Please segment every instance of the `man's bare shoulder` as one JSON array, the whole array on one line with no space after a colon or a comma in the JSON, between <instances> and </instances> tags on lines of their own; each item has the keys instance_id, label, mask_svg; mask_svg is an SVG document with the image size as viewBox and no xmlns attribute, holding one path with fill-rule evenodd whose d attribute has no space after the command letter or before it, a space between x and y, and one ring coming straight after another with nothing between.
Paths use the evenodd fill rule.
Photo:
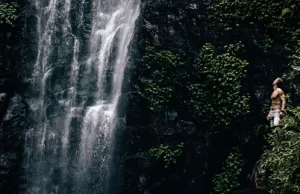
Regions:
<instances>
[{"instance_id":1,"label":"man's bare shoulder","mask_svg":"<svg viewBox=\"0 0 300 194\"><path fill-rule=\"evenodd\" d=\"M281 95L282 94L284 94L284 91L280 88L275 89L277 90L277 93Z\"/></svg>"}]
</instances>

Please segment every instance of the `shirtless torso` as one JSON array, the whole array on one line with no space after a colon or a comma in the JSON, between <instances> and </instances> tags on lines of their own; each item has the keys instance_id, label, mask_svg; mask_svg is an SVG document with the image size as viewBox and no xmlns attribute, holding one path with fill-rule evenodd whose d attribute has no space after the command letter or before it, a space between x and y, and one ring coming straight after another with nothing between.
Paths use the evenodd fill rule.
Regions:
<instances>
[{"instance_id":1,"label":"shirtless torso","mask_svg":"<svg viewBox=\"0 0 300 194\"><path fill-rule=\"evenodd\" d=\"M278 87L278 84L282 83L282 79L278 78L273 82L273 91L271 97L271 104L270 111L267 117L268 121L271 118L277 117L275 119L275 126L279 125L280 117L282 117L283 116L285 112L285 108L286 102L285 95L282 89Z\"/></svg>"},{"instance_id":2,"label":"shirtless torso","mask_svg":"<svg viewBox=\"0 0 300 194\"><path fill-rule=\"evenodd\" d=\"M282 103L281 96L284 95L284 91L283 93L282 89L278 88L274 90L271 96L271 110L281 110L282 106Z\"/></svg>"}]
</instances>

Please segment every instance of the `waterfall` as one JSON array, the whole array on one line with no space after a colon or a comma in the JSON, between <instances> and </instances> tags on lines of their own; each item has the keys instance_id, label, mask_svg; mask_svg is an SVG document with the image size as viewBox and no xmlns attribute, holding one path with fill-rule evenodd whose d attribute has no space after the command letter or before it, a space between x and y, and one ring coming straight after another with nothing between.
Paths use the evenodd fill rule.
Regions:
<instances>
[{"instance_id":1,"label":"waterfall","mask_svg":"<svg viewBox=\"0 0 300 194\"><path fill-rule=\"evenodd\" d=\"M37 46L36 60L32 67L32 76L30 80L30 91L27 95L27 101L30 107L29 119L30 123L27 130L25 140L24 181L22 187L23 193L33 194L64 193L94 193L109 194L109 179L111 175L111 167L110 162L112 154L117 106L121 92L124 73L128 60L128 49L134 33L135 22L139 14L140 0L79 0L75 1L67 0L33 0L36 11L36 27Z\"/></svg>"}]
</instances>

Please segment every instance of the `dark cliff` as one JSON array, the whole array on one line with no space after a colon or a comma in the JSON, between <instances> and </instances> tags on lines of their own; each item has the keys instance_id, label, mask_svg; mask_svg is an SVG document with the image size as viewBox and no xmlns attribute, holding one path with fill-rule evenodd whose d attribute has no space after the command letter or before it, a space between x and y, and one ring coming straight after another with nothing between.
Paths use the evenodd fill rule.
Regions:
<instances>
[{"instance_id":1,"label":"dark cliff","mask_svg":"<svg viewBox=\"0 0 300 194\"><path fill-rule=\"evenodd\" d=\"M267 134L256 128L262 125L266 125L265 114L261 112L265 104L269 103L269 95L272 89L270 84L275 77L289 76L289 70L287 66L289 53L285 50L283 42L277 41L271 48L266 50L264 44L264 28L258 25L250 28L237 28L232 31L224 33L221 28L209 19L207 8L214 1L150 0L143 0L141 7L141 13L136 26L136 33L131 48L131 64L127 69L123 89L124 95L121 102L120 109L127 109L119 112L125 117L125 126L120 126L116 138L119 142L115 151L116 157L115 165L118 165L112 177L118 179L111 182L115 185L114 192L127 194L136 193L152 194L211 193L212 189L212 179L215 174L221 171L222 166L232 147L237 146L240 137L250 137L250 143L244 144L240 147L245 163L241 176L241 188L235 193L263 193L253 188L254 184L247 178L261 154L263 146L266 142L263 136ZM243 83L243 90L250 94L250 114L246 121L238 126L241 130L232 135L232 131L210 137L208 133L204 131L200 123L194 120L186 109L181 107L181 102L174 102L172 106L161 115L154 115L149 108L149 101L143 92L144 78L141 72L146 68L142 60L148 46L153 46L158 49L169 50L185 62L187 68L192 68L202 46L207 42L215 44L217 52L222 52L222 46L238 41L242 41L247 51L241 56L249 62L247 76ZM35 10L28 1L19 1L20 9L18 22L12 27L7 25L1 25L0 36L0 147L0 190L4 193L19 193L24 180L22 174L24 151L25 128L31 125L31 121L27 118L28 106L25 99L29 94L29 79L37 51ZM154 158L149 150L162 144L167 144L175 147L181 143L185 143L181 155L177 158L176 163L166 168L163 162ZM85 32L80 35L82 42L87 41L89 36L88 19L84 23ZM77 7L72 7L71 16L75 22ZM62 59L62 64L69 63Z\"/></svg>"},{"instance_id":2,"label":"dark cliff","mask_svg":"<svg viewBox=\"0 0 300 194\"><path fill-rule=\"evenodd\" d=\"M1 95L0 106L0 142L1 140L0 149L0 180L0 190L4 193L19 193L21 175L24 144L24 134L27 106L22 95L22 66L26 64L23 63L23 54L26 54L21 51L27 48L25 39L24 38L25 34L24 29L24 20L20 19L13 26L6 24L1 24L0 31L1 40L0 47L0 91ZM19 17L24 19L25 13L20 12ZM6 2L10 2L8 1L1 1L1 3Z\"/></svg>"},{"instance_id":3,"label":"dark cliff","mask_svg":"<svg viewBox=\"0 0 300 194\"><path fill-rule=\"evenodd\" d=\"M221 170L222 165L231 148L237 144L237 140L228 133L210 138L208 134L203 134L201 124L197 125L188 113L180 108L180 101L171 107L161 116L157 117L150 112L148 97L142 94L144 85L142 71L147 68L142 59L147 46L153 46L158 49L168 50L178 56L187 66L192 67L202 46L209 42L215 45L218 51L222 51L222 46L238 41L242 41L247 51L241 56L249 62L247 76L243 83L243 88L250 96L250 114L246 121L236 126L238 130L237 137L251 136L250 143L241 147L246 162L242 172L243 180L241 184L241 189L236 193L263 193L253 188L255 187L247 177L251 172L262 151L262 147L265 143L263 136L264 132L254 130L257 126L267 124L264 113L261 113L262 108L269 103L269 96L272 89L270 83L277 77L285 77L288 72L288 53L284 48L284 43L278 41L271 48L266 50L264 46L264 28L257 25L249 29L238 28L232 31L224 33L221 27L209 19L207 8L214 1L178 1L174 0L166 1L150 1L143 1L141 14L137 26L137 32L135 37L133 55L134 65L130 67L130 88L131 92L128 96L128 101L126 118L127 128L124 132L124 139L123 143L124 149L123 166L122 193L166 194L183 193L212 193L212 176ZM164 144L176 146L182 142L185 144L184 151L175 164L165 169L163 162L155 159L150 153L151 148ZM287 88L283 89L288 92Z\"/></svg>"}]
</instances>

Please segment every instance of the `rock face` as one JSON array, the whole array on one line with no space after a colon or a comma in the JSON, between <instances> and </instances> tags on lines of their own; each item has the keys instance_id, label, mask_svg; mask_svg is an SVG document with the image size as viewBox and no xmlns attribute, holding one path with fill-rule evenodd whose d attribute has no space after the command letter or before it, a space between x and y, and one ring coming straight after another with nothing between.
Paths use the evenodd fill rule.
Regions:
<instances>
[{"instance_id":1,"label":"rock face","mask_svg":"<svg viewBox=\"0 0 300 194\"><path fill-rule=\"evenodd\" d=\"M127 128L120 132L121 142L119 154L125 153L123 163L121 184L120 193L177 193L190 192L202 187L207 183L197 176L206 173L205 165L201 159L202 156L196 156L192 153L200 149L203 142L193 140L197 135L195 126L188 121L183 121L174 111L169 113L168 124L161 122L153 123L150 118L146 100L142 95L127 96L129 100L127 107L126 120ZM24 144L24 132L25 126L31 125L31 121L26 117L27 105L24 99L28 99L31 73L37 51L36 24L36 11L30 0L20 1L20 13L18 22L13 29L7 26L1 33L0 52L0 89L1 147L0 190L6 193L18 193L20 182L23 181L21 168ZM198 51L200 45L210 40L211 35L207 35L204 12L205 8L210 2L193 0L188 1L176 0L161 1L151 0L144 0L141 7L142 12L138 22L133 51L133 60L143 54L144 46L149 43L161 48L168 49L177 54L183 56L186 60L191 62ZM150 156L148 150L161 142L177 145L179 139L190 143L185 146L185 155L181 157L179 162L182 169L173 170L170 177L170 169L164 169L163 164L159 163ZM134 92L140 83L137 75L140 68L136 62L132 67L130 81L128 85ZM90 24L88 20L83 23L85 31L82 32L81 37L83 41L89 40ZM77 17L78 7L74 6L71 11L71 21L75 21ZM91 6L91 1L87 1L87 6ZM197 165L191 161L200 161ZM154 169L157 165L162 168ZM85 18L92 17L85 14Z\"/></svg>"},{"instance_id":2,"label":"rock face","mask_svg":"<svg viewBox=\"0 0 300 194\"><path fill-rule=\"evenodd\" d=\"M24 129L26 117L26 112L27 108L21 96L17 94L10 98L8 107L4 118L1 123L0 130L1 134L0 138L1 142L0 149L0 180L1 178L0 186L1 190L5 193L17 193L19 188L19 181L21 173L21 168L23 153L24 134L22 129Z\"/></svg>"},{"instance_id":3,"label":"rock face","mask_svg":"<svg viewBox=\"0 0 300 194\"><path fill-rule=\"evenodd\" d=\"M165 117L160 119L152 118L148 106L146 97L140 93L141 83L139 72L143 67L138 61L144 53L145 45L153 45L159 48L168 50L180 55L190 66L194 61L195 57L203 44L207 42L222 44L223 37L219 37L217 31L211 29L206 17L205 10L212 0L143 0L141 7L141 14L138 20L132 51L132 65L128 70L126 78L129 91L125 91L128 103L124 114L126 127L122 126L117 133L116 141L120 141L116 152L115 164L119 166L120 171L113 170L120 175L112 175L120 180L112 181L117 185L112 193L136 194L157 194L208 193L211 188L211 176L210 172L213 167L207 162L217 150L207 149L209 145L204 134L199 133L199 126L195 126L192 122L175 111L166 112ZM27 117L28 106L25 100L30 95L28 91L32 69L37 51L36 26L36 9L30 5L32 1L22 0L20 4L20 13L18 22L15 27L1 26L0 40L0 189L1 193L19 193L20 187L23 183L22 170L22 163L24 152L24 127L32 124ZM254 113L262 104L267 102L270 91L267 86L271 83L274 76L280 76L286 70L283 66L285 59L280 58L283 54L280 44L267 54L261 57L255 52L261 52L254 49L255 57L249 59L253 65L249 67L249 74L256 74L249 77L247 85L250 85ZM148 151L152 148L164 144L175 146L185 141L184 154L179 157L176 165L165 168L163 162L155 159ZM247 43L248 47L259 48L261 40L259 32L256 37L251 37L246 33L238 33L231 36L238 36ZM79 35L83 42L88 42L91 29L90 24L91 13L84 16L83 29ZM71 22L75 21L78 16L79 4L71 9ZM86 10L90 9L93 1L86 1ZM64 57L60 64L70 64ZM256 115L252 119L258 122L260 115ZM238 193L254 193L253 191L245 190ZM118 164L118 157L122 157L122 163ZM88 98L90 94L86 94L83 98ZM84 57L87 53L83 53L80 57ZM56 40L55 44L62 44ZM271 77L268 72L274 73ZM76 25L72 23L74 30ZM62 65L59 69L64 69Z\"/></svg>"},{"instance_id":4,"label":"rock face","mask_svg":"<svg viewBox=\"0 0 300 194\"><path fill-rule=\"evenodd\" d=\"M143 0L142 11L138 23L139 27L135 37L135 49L133 53L135 63L131 67L129 87L132 93L128 98L126 117L127 128L124 132L124 140L120 146L124 146L122 193L164 194L199 193L211 193L212 171L218 171L222 164L215 160L224 160L224 150L217 150L211 146L212 142L207 139L207 134L202 134L199 126L195 126L183 115L175 111L165 113L169 117L159 118L153 118L148 108L147 98L140 93L143 83L140 73L141 69L145 68L139 59L143 56L146 46L154 46L159 49L166 49L182 57L187 65L192 65L199 51L204 43L211 42L218 47L237 39L242 40L251 53L244 56L250 63L248 70L249 74L245 84L251 96L251 115L249 119L249 126L255 123L265 123L264 116L258 114L263 104L269 103L270 86L275 76L282 76L287 69L283 66L286 64L285 52L282 45L278 45L268 52L263 50L263 39L258 28L255 35L241 29L233 34L223 35L218 34L218 29L213 29L207 18L206 8L212 1L200 1L192 0L188 1L174 0L161 1L153 0ZM162 162L157 160L149 154L149 150L162 144L166 144L175 146L181 142L186 142L183 155L178 160L176 165L165 168ZM257 155L248 153L252 158L247 161L248 170L252 168L253 164L259 155L260 147L256 143ZM250 189L246 189L236 193L261 193ZM246 181L243 186L248 187Z\"/></svg>"},{"instance_id":5,"label":"rock face","mask_svg":"<svg viewBox=\"0 0 300 194\"><path fill-rule=\"evenodd\" d=\"M175 111L166 112L165 117L160 119L152 118L147 105L147 98L138 92L129 95L128 100L126 122L128 127L124 132L124 150L122 178L121 193L161 194L190 193L205 193L209 191L210 185L209 176L205 176L208 172L208 166L205 162L208 155L202 155L204 146L204 141L199 141L199 135L195 125L189 121L184 121L182 116ZM133 51L135 59L142 56L146 45L153 45L159 48L169 50L184 57L187 63L191 63L198 52L200 45L204 44L211 36L206 35L204 13L205 8L209 3L209 1L182 1L178 0L162 1L156 1L148 0L143 2L141 15L139 19L138 30L135 39L135 46L137 49ZM148 151L152 148L157 147L161 144L167 144L174 147L181 142L185 142L183 155L178 158L176 165L171 165L167 168L164 167L164 162L155 159ZM139 91L142 86L141 78L139 74L140 69L144 67L137 61L131 69L131 88L132 92Z\"/></svg>"},{"instance_id":6,"label":"rock face","mask_svg":"<svg viewBox=\"0 0 300 194\"><path fill-rule=\"evenodd\" d=\"M204 0L199 1L195 0L184 1L176 0L159 1L153 0L144 0L142 6L142 10L140 18L137 39L139 47L138 51L142 50L146 43L152 45L165 49L167 49L184 56L189 60L191 56L199 51L199 45L201 45L210 39L211 34L207 34L207 27L204 20L205 14L205 8L209 5L210 1ZM185 54L189 53L189 55Z\"/></svg>"},{"instance_id":7,"label":"rock face","mask_svg":"<svg viewBox=\"0 0 300 194\"><path fill-rule=\"evenodd\" d=\"M198 156L193 153L195 150L201 151L202 143L197 141L196 127L192 123L183 121L178 121L175 123L170 123L167 125L163 123L151 126L154 128L146 127L128 127L125 133L126 154L124 155L123 162L123 176L122 193L192 193L197 189L203 188L206 181L197 179L199 175L196 173L206 171L203 165L201 158L196 159ZM184 154L177 158L176 166L171 164L168 168L164 167L165 163L161 160L157 160L148 152L151 148L156 147L161 143L171 145L176 145L176 142L189 142L184 144ZM189 162L196 160L200 162L195 166Z\"/></svg>"},{"instance_id":8,"label":"rock face","mask_svg":"<svg viewBox=\"0 0 300 194\"><path fill-rule=\"evenodd\" d=\"M27 85L22 81L26 74L26 60L33 59L31 48L28 44L31 45L34 40L30 35L29 30L32 26L25 22L30 16L30 8L27 1L22 1L20 4L19 20L12 26L1 24L0 37L0 113L0 189L1 193L19 193L22 171L22 167L24 143L24 132L25 126L28 122L26 117L28 109L23 92Z\"/></svg>"},{"instance_id":9,"label":"rock face","mask_svg":"<svg viewBox=\"0 0 300 194\"><path fill-rule=\"evenodd\" d=\"M2 25L0 34L1 38L0 49L0 143L0 190L4 193L18 193L19 191L20 180L24 141L24 129L26 122L26 118L27 106L22 95L20 85L21 81L19 78L21 74L21 56L16 53L20 52L20 46L21 42L19 42L21 34L21 25L17 27L13 27Z\"/></svg>"}]
</instances>

